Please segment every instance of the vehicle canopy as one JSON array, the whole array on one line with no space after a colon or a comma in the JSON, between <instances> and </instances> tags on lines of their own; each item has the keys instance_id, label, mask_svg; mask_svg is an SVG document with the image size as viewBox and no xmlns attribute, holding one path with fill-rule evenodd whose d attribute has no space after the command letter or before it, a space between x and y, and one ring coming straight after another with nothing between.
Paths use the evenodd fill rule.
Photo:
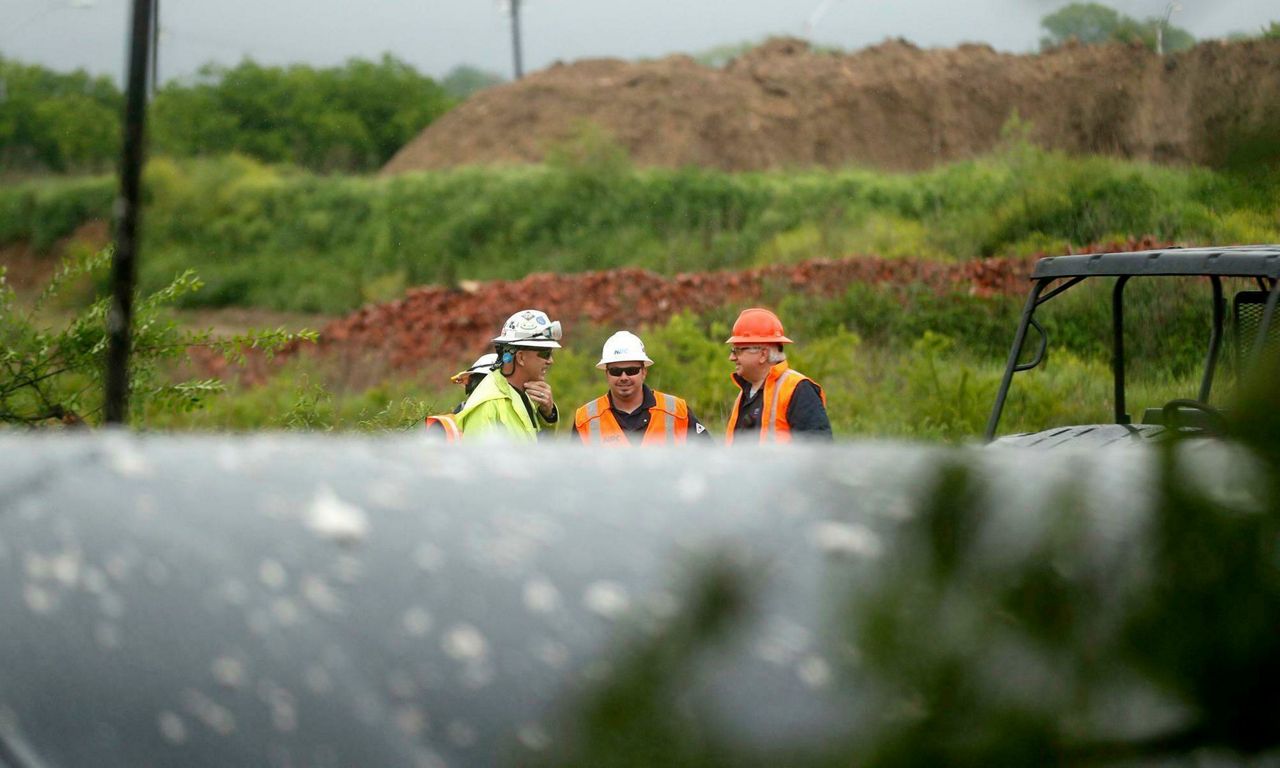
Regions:
<instances>
[{"instance_id":1,"label":"vehicle canopy","mask_svg":"<svg viewBox=\"0 0 1280 768\"><path fill-rule=\"evenodd\" d=\"M1223 278L1244 278L1255 282L1257 290L1239 290L1233 297L1233 320L1240 368L1250 368L1267 346L1276 344L1272 327L1280 290L1280 245L1254 245L1205 248L1170 248L1140 251L1047 257L1037 262L1030 278L1032 283L985 433L988 442L994 438L1014 374L1035 368L1043 361L1049 337L1034 315L1040 306L1090 278L1114 278L1112 297L1112 366L1114 381L1114 426L1092 425L1051 430L1057 441L1082 437L1101 442L1156 435L1164 429L1153 424L1133 426L1125 400L1124 294L1127 283L1135 277L1207 277L1211 285L1212 324L1205 366L1197 399L1177 400L1143 419L1148 422L1191 409L1214 419L1215 413L1209 401L1224 334L1226 307ZM1033 327L1039 335L1038 349L1032 361L1019 362L1028 333Z\"/></svg>"}]
</instances>

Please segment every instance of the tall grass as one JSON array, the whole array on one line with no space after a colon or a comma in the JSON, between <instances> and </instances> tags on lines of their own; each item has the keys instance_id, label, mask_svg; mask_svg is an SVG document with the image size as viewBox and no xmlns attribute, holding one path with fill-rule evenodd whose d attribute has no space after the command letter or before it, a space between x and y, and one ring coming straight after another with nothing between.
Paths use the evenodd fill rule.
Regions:
<instances>
[{"instance_id":1,"label":"tall grass","mask_svg":"<svg viewBox=\"0 0 1280 768\"><path fill-rule=\"evenodd\" d=\"M1017 314L1017 301L959 296L944 298L908 294L906 307L892 291L857 288L842 298L791 308L789 333L799 342L788 351L792 365L823 385L833 426L839 437L893 437L964 441L980 437L996 392ZM305 358L291 362L262 386L236 389L192 414L155 411L145 421L156 428L239 429L411 429L425 414L450 410L462 393L445 379L452 369L378 373L366 367L353 379L349 360ZM1076 307L1064 304L1044 322L1055 342L1042 368L1018 375L1001 424L1001 433L1036 430L1060 424L1107 422L1111 415L1111 375L1100 339L1108 338L1108 319L1081 310L1110 294L1103 286L1094 291L1079 290ZM1133 414L1197 392L1204 338L1182 332L1208 316L1207 287L1187 281L1171 293L1135 292L1130 316L1136 327L1128 335L1134 360L1128 398ZM725 343L734 309L727 307L704 316L678 315L658 327L638 328L655 363L647 375L650 386L686 398L696 416L716 434L722 433L735 393ZM600 326L573 327L549 375L562 413L561 434L568 435L574 408L606 391L604 376L594 366L604 339L617 328ZM1140 330L1157 310L1165 312L1160 335ZM969 326L962 320L967 309L990 317Z\"/></svg>"},{"instance_id":2,"label":"tall grass","mask_svg":"<svg viewBox=\"0 0 1280 768\"><path fill-rule=\"evenodd\" d=\"M154 160L147 169L142 280L148 287L161 284L186 267L197 268L209 288L188 300L194 304L337 312L397 295L406 285L631 266L666 272L734 267L861 253L955 259L1061 249L1104 239L1144 234L1187 243L1280 242L1280 183L1270 175L1235 176L1202 169L1168 168L1101 158L1071 158L1016 142L988 157L911 175L852 170L731 174L699 169L635 169L611 152L555 153L549 165L502 169L463 169L386 178L322 176L233 156L201 161ZM86 219L108 216L112 185L106 178L67 182L31 182L0 189L0 244L25 239L44 249Z\"/></svg>"}]
</instances>

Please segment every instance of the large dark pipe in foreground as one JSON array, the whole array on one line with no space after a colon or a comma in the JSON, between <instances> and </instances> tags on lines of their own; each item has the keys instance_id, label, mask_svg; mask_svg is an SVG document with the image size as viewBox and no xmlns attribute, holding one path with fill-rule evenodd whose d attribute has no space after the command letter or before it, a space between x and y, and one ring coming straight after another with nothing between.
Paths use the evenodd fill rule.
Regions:
<instances>
[{"instance_id":1,"label":"large dark pipe in foreground","mask_svg":"<svg viewBox=\"0 0 1280 768\"><path fill-rule=\"evenodd\" d=\"M104 431L72 436L0 435L0 766L530 766L717 766L822 768L858 764L887 744L923 756L897 765L1108 765L1156 764L1206 743L1250 753L1275 746L1280 592L1274 556L1280 521L1255 465L1226 445L1188 444L1179 463L1141 445L1045 453L872 444L776 449L587 452L574 446L428 445L410 440L303 436L173 437ZM1176 496L1197 477L1189 507Z\"/></svg>"},{"instance_id":2,"label":"large dark pipe in foreground","mask_svg":"<svg viewBox=\"0 0 1280 768\"><path fill-rule=\"evenodd\" d=\"M107 423L120 424L127 420L129 390L129 358L131 343L133 296L136 278L138 216L140 204L140 181L144 155L148 65L152 42L153 0L134 0L124 126L124 140L120 172L121 180L120 193L115 205L115 244L112 268L112 300L107 319L108 341L106 368L104 417Z\"/></svg>"}]
</instances>

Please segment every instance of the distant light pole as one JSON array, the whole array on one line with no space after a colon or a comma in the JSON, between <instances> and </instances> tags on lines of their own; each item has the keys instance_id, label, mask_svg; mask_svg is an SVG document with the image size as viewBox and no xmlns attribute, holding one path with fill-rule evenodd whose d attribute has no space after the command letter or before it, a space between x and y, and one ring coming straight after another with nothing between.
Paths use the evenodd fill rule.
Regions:
<instances>
[{"instance_id":1,"label":"distant light pole","mask_svg":"<svg viewBox=\"0 0 1280 768\"><path fill-rule=\"evenodd\" d=\"M1165 12L1156 29L1156 51L1158 55L1163 55L1164 51L1163 44L1163 40L1165 31L1169 26L1172 15L1183 8L1178 2L1170 2L1166 7Z\"/></svg>"},{"instance_id":2,"label":"distant light pole","mask_svg":"<svg viewBox=\"0 0 1280 768\"><path fill-rule=\"evenodd\" d=\"M520 7L525 0L499 0L499 9L510 14L511 22L514 71L514 79L519 81L523 76L523 72L520 21Z\"/></svg>"}]
</instances>

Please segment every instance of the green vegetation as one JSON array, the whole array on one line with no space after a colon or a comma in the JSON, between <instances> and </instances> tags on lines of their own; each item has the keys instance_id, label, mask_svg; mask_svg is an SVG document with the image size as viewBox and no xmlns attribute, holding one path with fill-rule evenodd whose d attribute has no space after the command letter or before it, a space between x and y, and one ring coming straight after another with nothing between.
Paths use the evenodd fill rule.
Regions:
<instances>
[{"instance_id":1,"label":"green vegetation","mask_svg":"<svg viewBox=\"0 0 1280 768\"><path fill-rule=\"evenodd\" d=\"M1057 11L1042 18L1041 25L1049 35L1041 40L1041 49L1051 49L1073 41L1085 44L1097 44L1110 42L1139 43L1154 51L1166 53L1189 49L1196 43L1195 38L1186 30L1169 24L1169 17L1152 17L1139 21L1102 4L1075 2L1062 7ZM1171 3L1169 13L1174 10Z\"/></svg>"},{"instance_id":2,"label":"green vegetation","mask_svg":"<svg viewBox=\"0 0 1280 768\"><path fill-rule=\"evenodd\" d=\"M142 284L154 291L188 266L198 267L208 290L183 297L183 306L252 306L284 310L342 312L368 301L390 299L407 285L522 276L535 271L567 272L635 265L664 273L748 266L863 253L953 260L1048 251L1141 235L1190 244L1280 241L1276 174L1239 175L1202 169L1170 168L1104 158L1075 158L1038 149L1015 137L993 156L907 176L858 170L732 174L701 169L634 169L607 139L586 130L577 140L554 151L549 165L503 169L472 168L385 178L318 176L286 166L267 166L241 156L195 161L153 160L146 174ZM0 245L24 239L44 249L87 219L107 217L113 183L105 178L18 183L0 189Z\"/></svg>"},{"instance_id":3,"label":"green vegetation","mask_svg":"<svg viewBox=\"0 0 1280 768\"><path fill-rule=\"evenodd\" d=\"M92 301L64 323L45 324L41 319L44 308L65 300L77 281L102 279L110 262L111 251L82 250L68 257L31 307L19 306L14 290L5 283L5 268L0 264L0 425L40 426L54 421L70 425L101 423L103 406L104 357L108 343L107 322L109 300L105 295ZM200 406L205 397L225 389L218 379L175 379L173 363L185 357L191 347L206 347L233 360L244 361L246 349L254 348L268 354L295 340L316 338L313 333L255 332L215 340L210 333L184 330L163 316L162 309L184 295L201 289L201 282L191 270L183 272L158 291L135 298L130 375L133 425L148 426L137 414L148 410L185 415Z\"/></svg>"},{"instance_id":4,"label":"green vegetation","mask_svg":"<svg viewBox=\"0 0 1280 768\"><path fill-rule=\"evenodd\" d=\"M217 155L237 151L264 161L290 163L321 171L364 171L377 169L427 125L450 108L455 101L436 83L393 57L386 55L377 63L354 59L340 68L316 69L308 66L266 67L247 61L229 69L206 65L192 85L170 83L161 89L152 105L151 123L152 149L157 154L183 157Z\"/></svg>"},{"instance_id":5,"label":"green vegetation","mask_svg":"<svg viewBox=\"0 0 1280 768\"><path fill-rule=\"evenodd\" d=\"M505 78L501 75L469 65L459 65L450 70L440 82L441 87L452 97L460 100L468 98L477 91L506 82Z\"/></svg>"},{"instance_id":6,"label":"green vegetation","mask_svg":"<svg viewBox=\"0 0 1280 768\"><path fill-rule=\"evenodd\" d=\"M423 128L453 106L457 98L395 57L385 56L378 63L355 59L335 68L263 66L247 60L232 68L206 65L191 83L172 81L162 87L151 105L148 128L150 153L181 157L206 156L237 152L271 163L290 163L318 171L358 172L376 170ZM118 160L123 99L118 88L106 77L91 78L82 71L65 74L0 58L0 172L95 171L109 168Z\"/></svg>"},{"instance_id":7,"label":"green vegetation","mask_svg":"<svg viewBox=\"0 0 1280 768\"><path fill-rule=\"evenodd\" d=\"M1280 242L1280 167L1263 163L1238 171L1162 167L1099 157L1076 158L1035 148L1016 115L1006 126L1004 144L993 155L916 174L887 174L855 169L734 174L698 169L637 169L605 134L586 125L574 139L549 151L547 165L504 169L472 168L385 178L315 174L292 165L268 165L240 153L205 159L154 158L145 174L141 290L184 308L235 307L334 313L399 296L408 285L629 266L664 272L746 267L860 253L942 260L1049 252L1143 235L1187 244ZM855 285L836 298L817 300L768 287L758 301L778 309L798 341L793 363L825 385L837 433L964 440L978 435L986 418L1022 298L938 295L920 285ZM427 413L449 409L460 393L444 379L455 368L407 373L306 356L288 361L257 387L228 382L229 393L192 410L140 398L133 418L149 427L371 429L411 425ZM1105 419L1109 401L1104 290L1085 286L1054 302L1063 309L1045 321L1054 344L1044 372L1020 377L1001 431ZM1196 392L1207 306L1195 281L1156 294L1135 283L1136 325L1163 331L1131 335L1134 411ZM652 383L686 397L706 424L721 429L733 395L722 341L737 307L699 317L681 316L643 332L656 360ZM116 182L105 175L29 180L0 187L0 246L26 242L52 259L59 242L86 222L108 217ZM565 412L603 390L593 357L612 328L576 328L551 377ZM70 349L55 330L41 329L9 299L12 350ZM148 370L142 389L183 385L182 369L166 362ZM96 413L93 402L69 401L62 412ZM266 70L243 64L237 71L251 81ZM206 284L197 292L189 268L197 269ZM166 350L180 350L178 336L169 335ZM82 372L90 358L75 357Z\"/></svg>"},{"instance_id":8,"label":"green vegetation","mask_svg":"<svg viewBox=\"0 0 1280 768\"><path fill-rule=\"evenodd\" d=\"M122 95L108 77L92 77L82 71L63 74L35 65L27 65L0 56L0 171L41 168L57 171L80 170L101 170L109 166L119 152L121 138L120 117L123 107Z\"/></svg>"},{"instance_id":9,"label":"green vegetation","mask_svg":"<svg viewBox=\"0 0 1280 768\"><path fill-rule=\"evenodd\" d=\"M976 439L985 424L1011 340L1022 297L983 298L961 294L938 296L914 286L852 286L844 296L826 301L765 295L765 302L778 307L798 345L789 354L794 366L819 380L826 392L833 426L840 437L871 436L957 441ZM303 358L283 364L264 385L239 387L190 414L150 408L143 421L154 428L244 429L269 428L356 429L411 428L427 414L450 410L462 393L445 378L464 362L409 372L381 369L376 362L353 365L349 358ZM1045 368L1018 376L1000 429L1004 433L1037 429L1046 425L1106 421L1110 416L1108 287L1084 285L1054 301L1042 318L1052 342ZM1134 282L1129 289L1131 327L1164 329L1161 334L1130 332L1130 404L1135 413L1196 392L1207 340L1208 286L1190 278L1184 281ZM638 328L656 365L650 370L649 385L686 397L696 415L717 435L723 430L734 394L724 340L738 308L727 306L704 316L679 315L656 327ZM616 327L573 326L549 376L566 422L574 408L605 391L604 379L594 367L602 342ZM1230 390L1230 375L1221 375L1215 401Z\"/></svg>"}]
</instances>

